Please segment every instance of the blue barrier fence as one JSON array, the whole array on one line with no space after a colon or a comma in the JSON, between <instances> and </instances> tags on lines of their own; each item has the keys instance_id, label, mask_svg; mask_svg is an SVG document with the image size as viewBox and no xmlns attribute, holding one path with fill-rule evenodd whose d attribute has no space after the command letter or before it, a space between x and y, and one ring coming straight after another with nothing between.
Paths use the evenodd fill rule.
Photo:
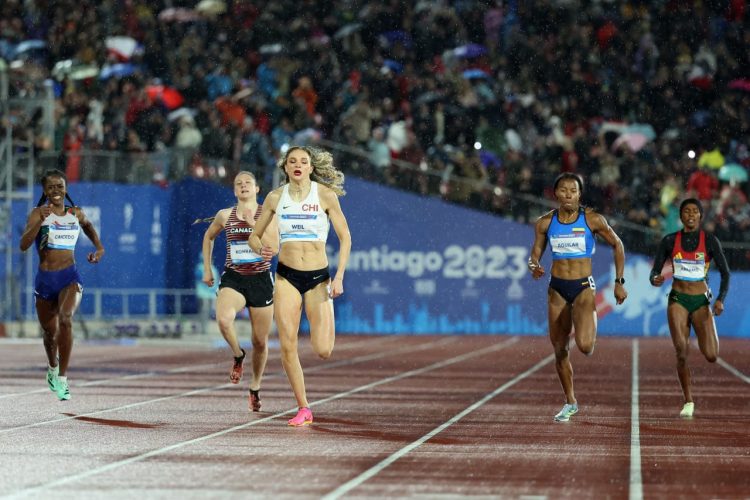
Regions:
<instances>
[{"instance_id":1,"label":"blue barrier fence","mask_svg":"<svg viewBox=\"0 0 750 500\"><path fill-rule=\"evenodd\" d=\"M346 275L344 296L336 300L337 331L343 333L456 334L460 333L546 335L546 279L531 280L526 265L534 228L485 213L355 179L347 179L347 195L340 200L352 232L353 249ZM194 219L211 216L235 200L229 188L189 178L166 188L93 183L72 184L68 189L97 227L108 252L100 265L89 265L83 256L93 248L84 236L79 240L77 260L86 287L109 288L190 288L195 286L195 267L200 261L201 243L206 224L192 225ZM612 290L614 270L611 248L599 241L593 264L599 314L599 332L603 335L667 336L666 297L670 283L656 289L647 282L652 261L647 257L628 253L625 275L629 297L623 305L615 305ZM725 313L716 320L721 336L750 337L750 311L738 306L737 292L750 282L750 273L734 273ZM13 238L17 243L26 220L25 205L19 203L13 210ZM213 263L220 269L223 265L224 239L217 238ZM337 263L338 242L332 231L328 249L332 267ZM175 303L159 297L159 313L174 313ZM183 313L197 308L194 298L184 297L180 306ZM132 297L130 306L146 308L148 297ZM103 313L119 310L120 303L102 303ZM19 255L16 280L26 283ZM711 272L709 281L717 289L719 276ZM89 314L92 305L84 299L83 312ZM541 262L549 269L550 257L546 254Z\"/></svg>"}]
</instances>

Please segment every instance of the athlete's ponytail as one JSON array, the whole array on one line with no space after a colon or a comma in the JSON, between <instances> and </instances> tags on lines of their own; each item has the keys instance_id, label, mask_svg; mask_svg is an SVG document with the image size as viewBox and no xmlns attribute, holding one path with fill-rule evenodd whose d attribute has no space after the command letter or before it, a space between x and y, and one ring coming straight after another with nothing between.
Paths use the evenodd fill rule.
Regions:
<instances>
[{"instance_id":1,"label":"athlete's ponytail","mask_svg":"<svg viewBox=\"0 0 750 500\"><path fill-rule=\"evenodd\" d=\"M213 217L200 218L196 219L192 224L193 225L206 222L208 223L213 222L213 221L215 218L215 216L211 216Z\"/></svg>"}]
</instances>

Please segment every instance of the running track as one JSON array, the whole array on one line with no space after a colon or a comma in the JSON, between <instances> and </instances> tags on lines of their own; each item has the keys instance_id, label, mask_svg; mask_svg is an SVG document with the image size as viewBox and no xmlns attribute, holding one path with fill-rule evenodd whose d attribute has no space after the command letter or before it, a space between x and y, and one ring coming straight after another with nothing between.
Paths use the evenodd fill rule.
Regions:
<instances>
[{"instance_id":1,"label":"running track","mask_svg":"<svg viewBox=\"0 0 750 500\"><path fill-rule=\"evenodd\" d=\"M691 354L697 415L690 421L677 417L682 404L670 340L600 337L593 357L573 355L580 412L566 424L551 421L563 402L548 341L540 337L488 336L339 336L333 358L325 362L315 359L305 338L300 344L315 424L301 429L285 426L296 409L275 348L271 350L262 392L263 412L247 413L244 379L239 387L228 383L228 350L178 342L120 345L77 342L69 375L73 400L61 403L46 389L41 341L0 340L0 498L187 498L449 498L466 497L531 499L750 498L750 340L722 340L720 361L709 365L694 347Z\"/></svg>"}]
</instances>

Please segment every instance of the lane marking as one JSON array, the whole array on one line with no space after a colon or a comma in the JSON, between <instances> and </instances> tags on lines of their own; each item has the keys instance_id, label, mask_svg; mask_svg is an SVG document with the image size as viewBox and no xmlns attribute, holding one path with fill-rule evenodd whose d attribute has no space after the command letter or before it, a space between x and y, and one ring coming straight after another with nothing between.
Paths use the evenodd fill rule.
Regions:
<instances>
[{"instance_id":1,"label":"lane marking","mask_svg":"<svg viewBox=\"0 0 750 500\"><path fill-rule=\"evenodd\" d=\"M218 361L213 363L208 363L197 365L187 365L182 367L178 367L162 371L149 371L141 373L125 375L117 377L87 381L79 383L75 383L72 387L85 387L96 386L126 380L131 380L155 376L198 371L218 366L223 363ZM365 345L377 342L381 344L392 340L398 336L393 335L389 335L388 338L378 338L374 337L347 343L340 346L337 350L337 352L345 351ZM0 399L44 393L49 391L47 387L28 391L4 394L0 394ZM142 359L150 357L150 353L140 355L136 355L128 357L118 357L118 361L123 361L129 359ZM96 362L98 358L94 356L93 361ZM269 359L279 359L275 356ZM42 382L44 377L39 377ZM156 355L152 357L157 357L161 355ZM214 347L209 350L215 350ZM93 360L87 360L88 363ZM83 369L83 366L77 369Z\"/></svg>"},{"instance_id":2,"label":"lane marking","mask_svg":"<svg viewBox=\"0 0 750 500\"><path fill-rule=\"evenodd\" d=\"M745 382L750 384L750 378L739 370L728 363L724 359L719 357L717 360L717 363L736 376Z\"/></svg>"},{"instance_id":3,"label":"lane marking","mask_svg":"<svg viewBox=\"0 0 750 500\"><path fill-rule=\"evenodd\" d=\"M321 498L328 500L338 499L366 481L379 473L390 465L444 430L460 420L512 386L529 376L554 360L554 354L548 356L530 368L499 387L425 435L394 453L358 476L343 484Z\"/></svg>"},{"instance_id":4,"label":"lane marking","mask_svg":"<svg viewBox=\"0 0 750 500\"><path fill-rule=\"evenodd\" d=\"M295 407L282 412L196 438L180 442L125 459L111 463L53 481L17 491L10 494L7 498L20 498L106 472L181 448L215 438L287 415L296 414L299 408ZM417 369L412 370L357 387L348 391L342 392L314 402L310 404L311 407L347 397L387 383L393 382L441 368L502 349L518 342L519 338L514 336L504 342L470 352ZM545 359L543 363L548 363L553 357L552 355Z\"/></svg>"},{"instance_id":5,"label":"lane marking","mask_svg":"<svg viewBox=\"0 0 750 500\"><path fill-rule=\"evenodd\" d=\"M108 383L126 380L131 380L156 376L196 371L216 366L220 363L214 363L180 367L162 371L151 371L135 374L125 375L117 377L111 378L88 381L86 382L76 383L71 387L85 387L103 385ZM48 388L43 388L24 392L12 393L0 395L0 399L30 395L34 394L50 392ZM42 383L46 383L43 378L39 378Z\"/></svg>"},{"instance_id":6,"label":"lane marking","mask_svg":"<svg viewBox=\"0 0 750 500\"><path fill-rule=\"evenodd\" d=\"M629 500L642 500L643 495L641 455L640 436L639 407L639 343L637 338L632 341L631 411L631 431L630 464Z\"/></svg>"},{"instance_id":7,"label":"lane marking","mask_svg":"<svg viewBox=\"0 0 750 500\"><path fill-rule=\"evenodd\" d=\"M134 408L147 405L219 390L237 386L230 383L225 383L161 397L81 414L73 416L67 416L4 429L0 429L0 435L25 429L63 422L71 420L94 416L112 412ZM429 349L446 345L457 341L457 337L453 336L413 346L402 347L388 351L369 354L320 365L306 369L307 374L343 366L353 365L358 363L409 352ZM149 372L147 373L92 382L84 385L99 385L110 381L139 378L151 375L163 375L165 372ZM264 375L263 380L285 376L284 371ZM174 368L174 372L188 371L191 367Z\"/></svg>"}]
</instances>

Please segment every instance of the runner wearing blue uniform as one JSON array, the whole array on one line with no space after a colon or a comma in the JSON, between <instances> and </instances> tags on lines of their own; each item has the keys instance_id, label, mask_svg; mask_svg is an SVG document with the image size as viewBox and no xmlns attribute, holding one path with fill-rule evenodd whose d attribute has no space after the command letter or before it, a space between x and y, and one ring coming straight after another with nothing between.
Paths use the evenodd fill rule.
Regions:
<instances>
[{"instance_id":1,"label":"runner wearing blue uniform","mask_svg":"<svg viewBox=\"0 0 750 500\"><path fill-rule=\"evenodd\" d=\"M67 375L73 343L73 316L82 298L83 283L75 264L74 251L81 229L97 249L87 255L87 260L93 264L98 263L104 254L104 248L94 227L81 208L76 206L68 195L66 177L61 171L51 170L46 172L41 181L43 192L38 204L30 213L20 243L20 249L25 252L35 242L39 258L39 266L35 281L34 295L37 315L43 331L43 341L48 361L47 374L48 387L61 401L71 399ZM70 200L71 206L65 205L65 199Z\"/></svg>"},{"instance_id":2,"label":"runner wearing blue uniform","mask_svg":"<svg viewBox=\"0 0 750 500\"><path fill-rule=\"evenodd\" d=\"M578 405L573 388L573 371L569 356L569 340L571 333L575 332L575 342L581 352L587 355L593 354L597 330L597 315L595 301L596 286L592 274L592 256L595 250L594 234L600 237L614 249L615 278L614 295L617 304L621 304L627 297L623 277L625 258L622 242L603 216L590 209L580 206L580 200L583 190L582 178L572 173L563 173L554 182L554 192L560 207L540 217L535 224L535 237L528 262L528 267L534 279L540 279L546 272L540 261L546 245L549 244L553 260L548 295L548 318L549 334L556 358L556 368L566 399L564 406L554 417L554 421L568 421L572 415L578 412Z\"/></svg>"}]
</instances>

